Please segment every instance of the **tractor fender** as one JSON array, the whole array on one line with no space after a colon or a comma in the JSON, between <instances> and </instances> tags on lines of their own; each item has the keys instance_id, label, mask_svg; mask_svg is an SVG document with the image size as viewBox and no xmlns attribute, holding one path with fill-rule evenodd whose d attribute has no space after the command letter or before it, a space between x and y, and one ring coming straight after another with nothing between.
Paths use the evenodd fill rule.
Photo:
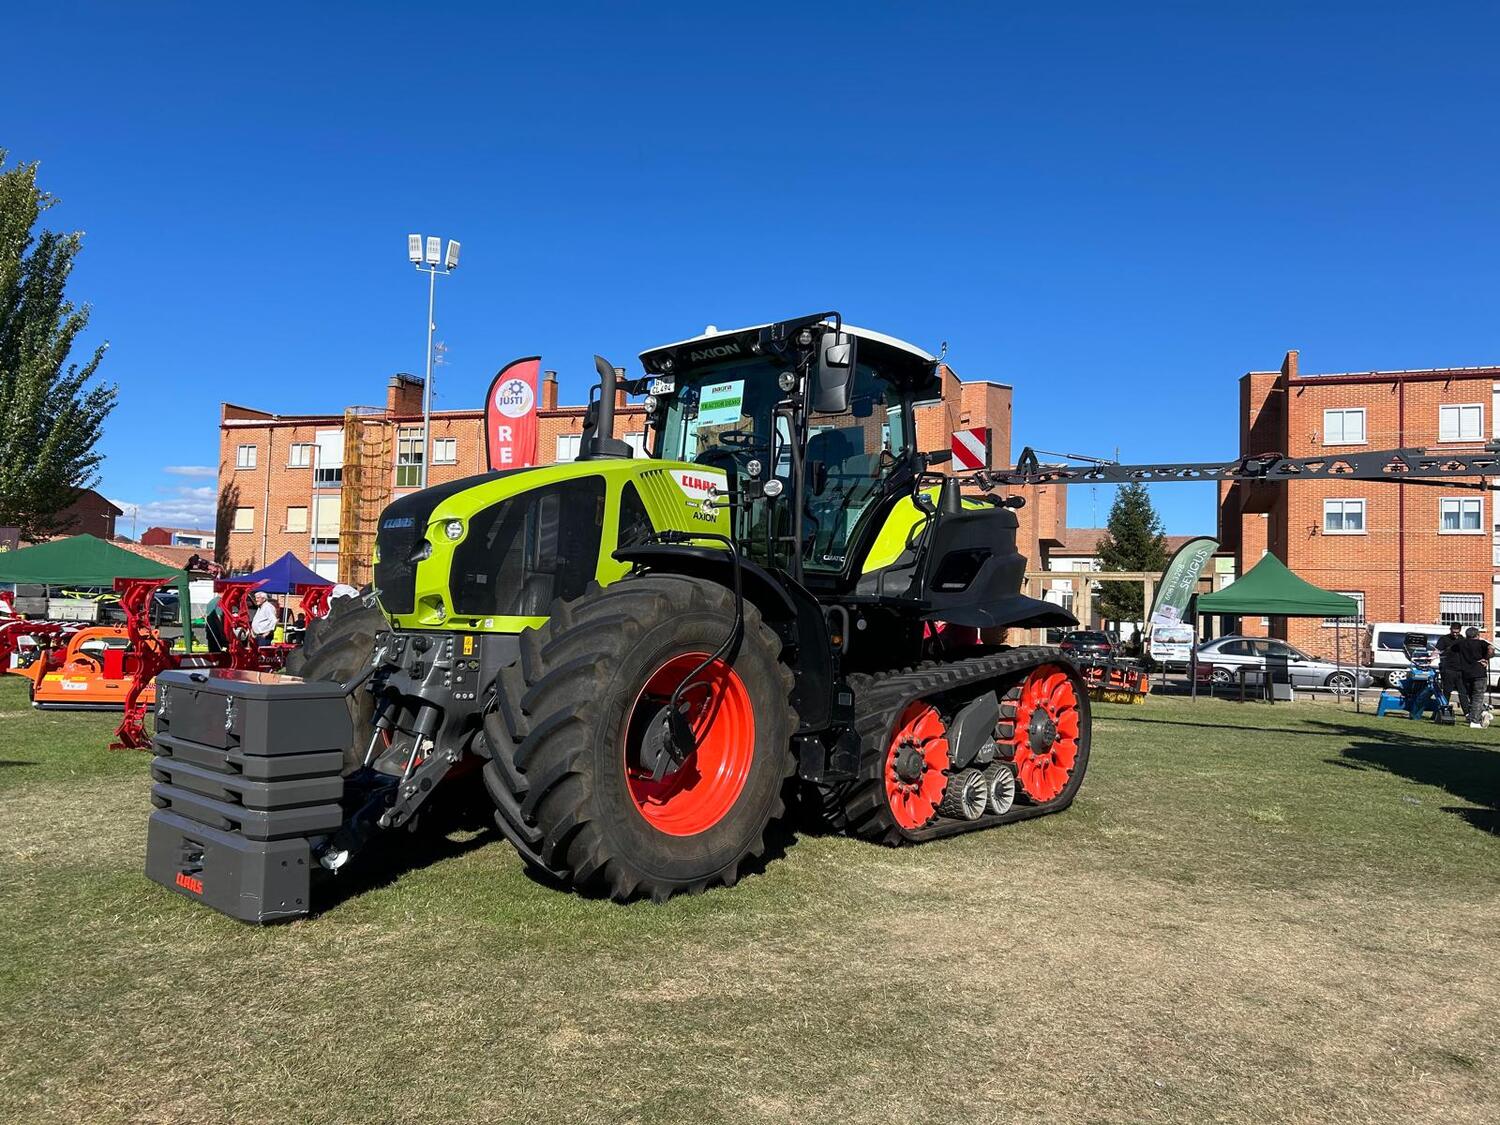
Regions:
<instances>
[{"instance_id":1,"label":"tractor fender","mask_svg":"<svg viewBox=\"0 0 1500 1125\"><path fill-rule=\"evenodd\" d=\"M744 598L757 607L765 621L780 637L784 646L782 658L793 670L797 681L792 698L800 719L797 734L823 730L831 724L834 689L833 658L827 623L822 606L805 587L784 573L771 571L742 557L741 568ZM647 544L617 549L612 557L641 571L680 574L733 588L733 562L727 550L679 544Z\"/></svg>"}]
</instances>

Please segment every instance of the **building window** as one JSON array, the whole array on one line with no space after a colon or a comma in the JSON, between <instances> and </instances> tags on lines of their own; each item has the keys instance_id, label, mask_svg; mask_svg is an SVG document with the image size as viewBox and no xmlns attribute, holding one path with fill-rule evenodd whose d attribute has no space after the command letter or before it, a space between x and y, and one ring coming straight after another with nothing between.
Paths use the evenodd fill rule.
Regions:
<instances>
[{"instance_id":1,"label":"building window","mask_svg":"<svg viewBox=\"0 0 1500 1125\"><path fill-rule=\"evenodd\" d=\"M576 460L580 452L581 434L562 434L557 437L555 457L555 462L570 462Z\"/></svg>"},{"instance_id":2,"label":"building window","mask_svg":"<svg viewBox=\"0 0 1500 1125\"><path fill-rule=\"evenodd\" d=\"M642 432L627 433L624 439L632 451L632 457L645 458L649 456L646 446L646 433Z\"/></svg>"},{"instance_id":3,"label":"building window","mask_svg":"<svg viewBox=\"0 0 1500 1125\"><path fill-rule=\"evenodd\" d=\"M1366 529L1365 524L1365 501L1361 499L1330 499L1324 501L1324 534L1364 534Z\"/></svg>"},{"instance_id":4,"label":"building window","mask_svg":"<svg viewBox=\"0 0 1500 1125\"><path fill-rule=\"evenodd\" d=\"M423 453L423 431L419 428L414 429L408 428L400 430L398 436L395 487L400 488L412 488L420 486L421 480Z\"/></svg>"},{"instance_id":5,"label":"building window","mask_svg":"<svg viewBox=\"0 0 1500 1125\"><path fill-rule=\"evenodd\" d=\"M457 464L456 438L434 438L433 447L432 464Z\"/></svg>"},{"instance_id":6,"label":"building window","mask_svg":"<svg viewBox=\"0 0 1500 1125\"><path fill-rule=\"evenodd\" d=\"M344 432L340 430L317 431L314 458L314 488L319 489L341 489L342 481L344 446Z\"/></svg>"},{"instance_id":7,"label":"building window","mask_svg":"<svg viewBox=\"0 0 1500 1125\"><path fill-rule=\"evenodd\" d=\"M291 506L286 509L286 533L306 533L308 529L308 510L306 506Z\"/></svg>"},{"instance_id":8,"label":"building window","mask_svg":"<svg viewBox=\"0 0 1500 1125\"><path fill-rule=\"evenodd\" d=\"M295 468L303 468L310 467L312 463L312 451L314 447L312 443L292 443L289 447L289 454L288 467Z\"/></svg>"},{"instance_id":9,"label":"building window","mask_svg":"<svg viewBox=\"0 0 1500 1125\"><path fill-rule=\"evenodd\" d=\"M257 465L257 447L253 444L241 444L237 446L236 469L254 469Z\"/></svg>"},{"instance_id":10,"label":"building window","mask_svg":"<svg viewBox=\"0 0 1500 1125\"><path fill-rule=\"evenodd\" d=\"M1344 444L1361 444L1366 442L1366 413L1364 408L1326 409L1323 414L1324 422L1323 444L1327 445Z\"/></svg>"},{"instance_id":11,"label":"building window","mask_svg":"<svg viewBox=\"0 0 1500 1125\"><path fill-rule=\"evenodd\" d=\"M1441 498L1440 503L1440 532L1444 534L1483 534L1482 498Z\"/></svg>"},{"instance_id":12,"label":"building window","mask_svg":"<svg viewBox=\"0 0 1500 1125\"><path fill-rule=\"evenodd\" d=\"M253 507L236 507L234 514L233 531L238 532L250 532L254 530L254 521L255 511Z\"/></svg>"},{"instance_id":13,"label":"building window","mask_svg":"<svg viewBox=\"0 0 1500 1125\"><path fill-rule=\"evenodd\" d=\"M1333 591L1356 601L1357 607L1357 617L1347 617L1337 618L1331 617L1323 619L1322 623L1325 627L1350 626L1364 621L1365 609L1365 596L1363 592L1351 591Z\"/></svg>"},{"instance_id":14,"label":"building window","mask_svg":"<svg viewBox=\"0 0 1500 1125\"><path fill-rule=\"evenodd\" d=\"M1440 405L1439 432L1439 441L1447 442L1458 441L1475 441L1482 440L1483 430L1483 406L1479 404Z\"/></svg>"},{"instance_id":15,"label":"building window","mask_svg":"<svg viewBox=\"0 0 1500 1125\"><path fill-rule=\"evenodd\" d=\"M339 543L342 508L341 496L323 496L316 499L314 509L311 514L312 532L311 544L314 549L323 548L336 548Z\"/></svg>"},{"instance_id":16,"label":"building window","mask_svg":"<svg viewBox=\"0 0 1500 1125\"><path fill-rule=\"evenodd\" d=\"M1483 619L1483 594L1449 594L1440 594L1439 624L1446 626L1456 623L1462 626L1481 626Z\"/></svg>"}]
</instances>

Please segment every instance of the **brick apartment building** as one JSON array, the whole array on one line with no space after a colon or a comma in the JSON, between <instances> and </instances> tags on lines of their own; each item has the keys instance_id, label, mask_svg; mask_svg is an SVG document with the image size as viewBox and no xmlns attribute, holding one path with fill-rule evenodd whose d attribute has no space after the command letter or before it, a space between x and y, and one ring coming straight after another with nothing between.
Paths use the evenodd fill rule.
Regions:
<instances>
[{"instance_id":1,"label":"brick apartment building","mask_svg":"<svg viewBox=\"0 0 1500 1125\"><path fill-rule=\"evenodd\" d=\"M1367 621L1476 624L1487 632L1498 621L1496 593L1500 588L1500 524L1493 509L1496 493L1442 482L1427 484L1321 481L1221 485L1220 538L1235 553L1241 575L1269 551L1310 582L1357 598ZM1298 352L1290 351L1279 372L1250 372L1240 379L1241 453L1283 452L1294 458L1381 448L1476 450L1500 435L1500 367L1303 375L1298 371ZM1280 636L1314 653L1332 651L1332 622L1273 619ZM1240 627L1249 634L1268 632L1264 619L1245 618ZM1465 478L1463 483L1482 484L1481 478Z\"/></svg>"},{"instance_id":2,"label":"brick apartment building","mask_svg":"<svg viewBox=\"0 0 1500 1125\"><path fill-rule=\"evenodd\" d=\"M422 381L406 374L390 379L383 407L352 407L327 415L285 415L228 403L221 408L218 557L233 570L254 569L290 550L324 576L358 584L368 581L378 513L394 498L416 489L423 452L421 421ZM916 441L922 450L947 450L954 428L988 427L992 467L1009 465L1012 418L1012 387L992 381L962 381L944 365L942 399L915 409ZM433 454L428 483L437 484L486 471L482 409L433 411ZM556 372L544 372L538 411L538 452L541 463L571 460L578 454L585 409L582 405L559 405ZM1066 512L1063 487L1030 488L1021 516L1021 547L1036 559L1061 538ZM617 397L615 435L639 449L645 445L644 407Z\"/></svg>"}]
</instances>

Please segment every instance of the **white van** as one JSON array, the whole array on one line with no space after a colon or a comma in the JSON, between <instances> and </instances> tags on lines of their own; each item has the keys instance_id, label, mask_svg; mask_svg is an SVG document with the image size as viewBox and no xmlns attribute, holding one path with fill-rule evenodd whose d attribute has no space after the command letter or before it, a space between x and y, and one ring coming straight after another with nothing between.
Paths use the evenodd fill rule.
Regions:
<instances>
[{"instance_id":1,"label":"white van","mask_svg":"<svg viewBox=\"0 0 1500 1125\"><path fill-rule=\"evenodd\" d=\"M1426 637L1430 647L1435 647L1439 638L1448 634L1450 627L1428 623L1418 624L1394 623L1371 623L1367 627L1362 644L1361 663L1373 673L1377 680L1386 682L1390 687L1398 686L1410 664L1404 650L1405 640L1408 634L1418 634ZM1492 689L1500 682L1500 657L1491 659L1489 679Z\"/></svg>"}]
</instances>

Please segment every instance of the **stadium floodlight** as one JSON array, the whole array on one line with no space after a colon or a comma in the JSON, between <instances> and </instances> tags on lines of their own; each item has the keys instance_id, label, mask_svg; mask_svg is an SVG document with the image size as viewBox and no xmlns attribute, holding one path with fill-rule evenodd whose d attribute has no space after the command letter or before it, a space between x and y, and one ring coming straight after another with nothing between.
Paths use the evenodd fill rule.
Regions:
<instances>
[{"instance_id":1,"label":"stadium floodlight","mask_svg":"<svg viewBox=\"0 0 1500 1125\"><path fill-rule=\"evenodd\" d=\"M428 468L432 446L431 435L431 411L433 364L433 337L435 329L435 282L437 276L450 274L459 264L460 244L458 240L448 240L446 258L443 254L443 239L439 236L425 236L418 234L408 234L409 259L418 271L429 274L429 296L426 323L426 376L423 389L422 455L419 467L419 486L425 488L428 483Z\"/></svg>"}]
</instances>

